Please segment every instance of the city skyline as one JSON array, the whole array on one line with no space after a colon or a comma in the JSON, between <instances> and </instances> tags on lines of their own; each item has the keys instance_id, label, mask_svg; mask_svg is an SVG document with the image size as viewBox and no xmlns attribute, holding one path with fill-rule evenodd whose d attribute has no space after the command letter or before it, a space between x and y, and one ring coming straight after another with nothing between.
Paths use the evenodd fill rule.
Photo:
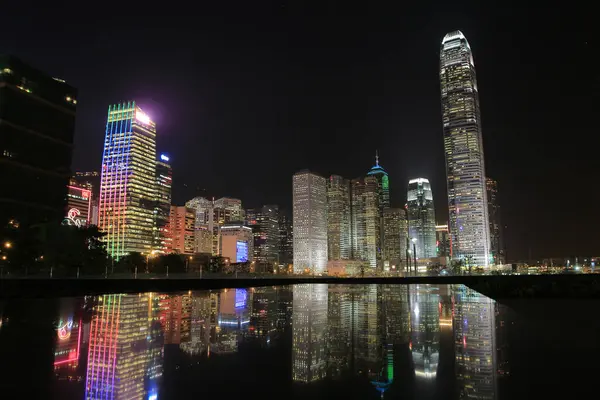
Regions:
<instances>
[{"instance_id":1,"label":"city skyline","mask_svg":"<svg viewBox=\"0 0 600 400\"><path fill-rule=\"evenodd\" d=\"M439 144L439 85L437 81L437 47L444 34L458 28L469 38L478 70L488 174L497 180L507 227L507 246L515 258L541 255L549 248L567 254L592 252L598 234L577 229L582 215L591 216L590 226L597 224L594 202L596 187L576 210L563 207L563 198L545 196L546 191L525 183L535 179L549 191L568 178L574 185L585 184L596 173L586 152L594 148L572 142L562 143L552 138L569 129L587 132L591 105L581 101L589 92L591 46L582 30L555 29L551 21L569 17L557 9L546 10L547 17L541 20L494 13L486 7L468 8L455 12L451 6L441 4L430 11L414 6L421 16L410 21L391 17L394 12L375 11L376 19L364 21L358 10L343 6L338 33L331 32L325 23L329 18L318 13L307 22L299 10L248 9L248 15L264 14L259 20L274 32L291 32L291 46L272 35L251 31L239 36L235 30L209 45L201 38L223 30L219 18L177 35L184 49L190 40L195 43L181 56L179 48L166 49L160 28L152 32L150 26L162 26L159 17L149 16L144 40L131 51L115 50L114 56L129 60L151 51L165 54L157 64L128 63L106 66L106 45L115 34L122 38L141 27L121 26L105 38L97 38L95 31L111 25L101 21L88 26L69 18L69 25L77 28L77 36L54 32L39 35L45 24L30 33L22 31L36 16L18 16L1 28L21 35L6 34L0 41L1 51L13 53L40 69L64 79L79 89L73 169L98 170L99 160L92 156L101 148L105 106L121 99L138 98L146 111L156 119L159 130L158 147L172 155L175 205L205 193L243 198L249 208L265 203L290 204L288 175L306 165L326 176L331 172L350 177L360 174L362 167L344 160L347 154L366 160L378 148L389 174L392 200L409 176L429 176L436 194L436 209L445 212L442 149ZM249 185L230 167L221 163L221 177L196 173L219 163L218 154L238 159L241 152L228 146L229 140L260 131L264 153L274 154L279 168L268 170L269 179ZM564 59L547 65L544 56L558 43L568 44L574 55L568 65ZM545 78L561 81L579 95L564 106ZM566 117L544 120L544 114L569 115L556 112L563 106L576 111L578 119L567 123ZM321 137L321 144L310 151L294 137L307 135L306 145ZM544 162L548 154L563 154L560 164ZM568 71L577 71L578 84L567 83ZM194 158L196 148L213 149L204 157ZM224 110L238 112L234 122L224 119ZM558 220L547 218L556 209L566 210ZM97 43L96 47L74 51L80 43ZM508 23L512 28L500 36L497 28ZM564 238L550 233L555 230L574 233ZM427 157L416 156L414 149L427 149ZM257 49L251 57L238 49ZM183 167L192 160L197 164L191 169ZM542 29L531 29L531 19ZM431 22L425 26L416 22L424 19ZM372 139L372 147L360 138ZM373 30L375 20L382 31ZM403 62L410 53L412 63ZM289 140L281 141L282 131ZM314 166L307 160L319 159ZM291 101L278 101L283 95ZM589 140L581 134L579 142ZM33 34L40 45L32 43Z\"/></svg>"}]
</instances>

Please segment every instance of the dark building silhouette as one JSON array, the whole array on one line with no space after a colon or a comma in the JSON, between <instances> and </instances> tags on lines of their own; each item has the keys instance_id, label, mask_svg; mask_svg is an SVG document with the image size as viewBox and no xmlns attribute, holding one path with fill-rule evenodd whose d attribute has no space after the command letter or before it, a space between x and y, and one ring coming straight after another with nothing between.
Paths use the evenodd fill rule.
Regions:
<instances>
[{"instance_id":1,"label":"dark building silhouette","mask_svg":"<svg viewBox=\"0 0 600 400\"><path fill-rule=\"evenodd\" d=\"M0 190L0 220L3 224L10 219L15 219L25 225L50 221L60 222L65 213L67 189L69 183L77 99L77 90L60 79L52 77L26 64L13 56L0 55L0 174L3 180Z\"/></svg>"}]
</instances>

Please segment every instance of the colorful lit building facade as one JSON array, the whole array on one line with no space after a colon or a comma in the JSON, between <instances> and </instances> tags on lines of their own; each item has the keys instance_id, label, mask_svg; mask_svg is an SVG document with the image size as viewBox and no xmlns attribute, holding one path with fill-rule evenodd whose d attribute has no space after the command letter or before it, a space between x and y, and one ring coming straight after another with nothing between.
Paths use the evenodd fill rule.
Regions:
<instances>
[{"instance_id":1,"label":"colorful lit building facade","mask_svg":"<svg viewBox=\"0 0 600 400\"><path fill-rule=\"evenodd\" d=\"M485 267L489 266L490 233L485 178L485 168L478 89L472 52L466 37L458 30L445 35L441 43L440 64L441 99L447 179L449 214L449 224L453 249L453 259L461 259L470 264Z\"/></svg>"},{"instance_id":2,"label":"colorful lit building facade","mask_svg":"<svg viewBox=\"0 0 600 400\"><path fill-rule=\"evenodd\" d=\"M152 119L133 101L110 105L108 111L102 166L99 211L99 227L108 234L105 238L108 253L116 259L133 251L148 254L153 250L154 211L156 203L156 126Z\"/></svg>"},{"instance_id":3,"label":"colorful lit building facade","mask_svg":"<svg viewBox=\"0 0 600 400\"><path fill-rule=\"evenodd\" d=\"M251 228L246 226L235 224L226 224L220 227L220 246L219 253L221 256L229 259L230 263L239 263L252 262L254 253L254 236Z\"/></svg>"}]
</instances>

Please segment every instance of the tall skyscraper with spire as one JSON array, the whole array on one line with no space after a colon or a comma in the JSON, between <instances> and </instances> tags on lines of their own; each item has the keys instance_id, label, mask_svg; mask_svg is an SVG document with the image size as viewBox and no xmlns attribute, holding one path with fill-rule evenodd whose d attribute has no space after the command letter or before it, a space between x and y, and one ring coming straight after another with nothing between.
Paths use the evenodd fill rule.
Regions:
<instances>
[{"instance_id":1,"label":"tall skyscraper with spire","mask_svg":"<svg viewBox=\"0 0 600 400\"><path fill-rule=\"evenodd\" d=\"M131 252L150 253L153 246L154 213L157 195L156 188L156 125L150 118L134 101L109 106L107 119L102 166L99 208L99 226L106 234L107 250L110 255L117 258Z\"/></svg>"},{"instance_id":2,"label":"tall skyscraper with spire","mask_svg":"<svg viewBox=\"0 0 600 400\"><path fill-rule=\"evenodd\" d=\"M383 215L383 210L390 207L390 200L389 179L388 174L379 164L379 160L378 151L376 151L376 155L375 157L376 163L367 174L367 176L372 176L376 178L378 182L379 186L379 202L380 214Z\"/></svg>"},{"instance_id":3,"label":"tall skyscraper with spire","mask_svg":"<svg viewBox=\"0 0 600 400\"><path fill-rule=\"evenodd\" d=\"M450 229L454 258L463 260L470 265L487 267L489 263L490 234L486 193L484 155L477 81L471 48L465 36L458 30L445 35L441 43L440 64L441 97L448 194Z\"/></svg>"}]
</instances>

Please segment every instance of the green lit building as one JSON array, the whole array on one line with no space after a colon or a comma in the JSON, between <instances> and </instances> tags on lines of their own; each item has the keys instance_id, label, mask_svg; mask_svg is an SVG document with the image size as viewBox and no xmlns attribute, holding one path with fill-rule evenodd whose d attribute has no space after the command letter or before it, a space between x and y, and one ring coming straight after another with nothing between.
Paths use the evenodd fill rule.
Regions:
<instances>
[{"instance_id":1,"label":"green lit building","mask_svg":"<svg viewBox=\"0 0 600 400\"><path fill-rule=\"evenodd\" d=\"M133 100L109 106L107 120L101 176L101 183L99 207L99 226L106 234L107 250L111 256L118 258L131 252L150 253L153 248L154 211L156 203L156 125Z\"/></svg>"}]
</instances>

